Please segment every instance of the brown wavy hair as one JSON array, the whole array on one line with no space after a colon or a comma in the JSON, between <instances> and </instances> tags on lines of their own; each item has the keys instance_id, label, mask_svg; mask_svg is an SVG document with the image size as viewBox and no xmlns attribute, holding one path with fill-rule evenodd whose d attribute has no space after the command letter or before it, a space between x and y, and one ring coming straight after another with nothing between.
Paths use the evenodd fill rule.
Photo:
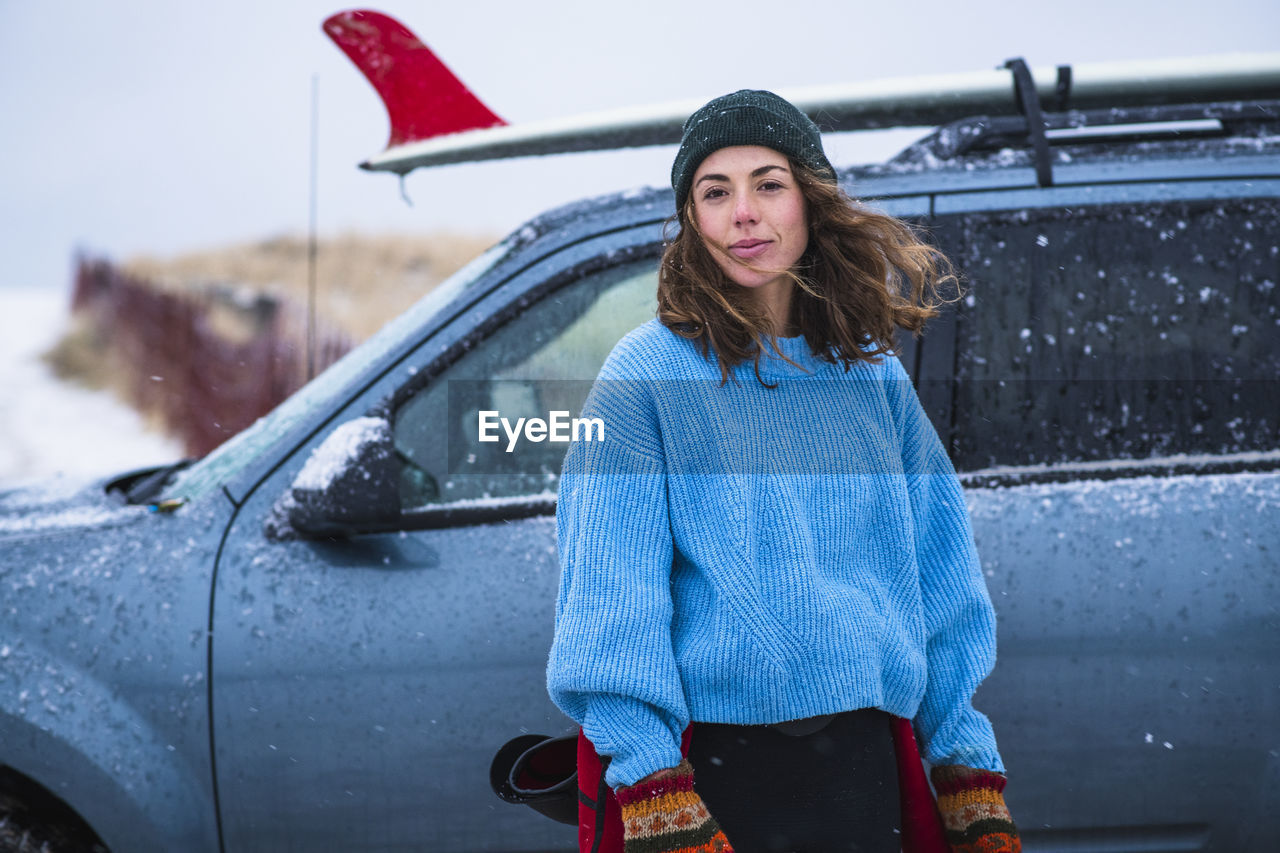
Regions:
<instances>
[{"instance_id":1,"label":"brown wavy hair","mask_svg":"<svg viewBox=\"0 0 1280 853\"><path fill-rule=\"evenodd\" d=\"M794 269L786 271L797 284L791 302L790 326L799 329L818 359L842 363L847 371L856 361L876 362L895 349L895 330L900 327L918 336L940 305L959 297L959 281L949 261L938 249L925 243L908 224L852 201L843 190L789 157L791 171L806 201L809 245ZM679 233L668 241L660 265L658 285L658 319L672 331L699 344L705 357L710 348L716 353L724 383L733 367L751 359L759 382L759 361L767 341L776 354L785 358L772 341L769 317L751 298L748 290L734 283L720 268L697 228L692 195L668 224L679 223Z\"/></svg>"}]
</instances>

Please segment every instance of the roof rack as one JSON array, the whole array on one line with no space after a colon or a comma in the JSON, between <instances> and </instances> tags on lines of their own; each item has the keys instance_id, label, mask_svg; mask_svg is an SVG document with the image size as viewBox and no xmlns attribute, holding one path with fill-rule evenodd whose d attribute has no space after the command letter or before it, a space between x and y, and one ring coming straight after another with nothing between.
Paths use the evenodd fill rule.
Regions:
<instances>
[{"instance_id":1,"label":"roof rack","mask_svg":"<svg viewBox=\"0 0 1280 853\"><path fill-rule=\"evenodd\" d=\"M1280 99L1223 102L1049 112L1041 115L1048 145L1070 145L1093 142L1122 142L1226 135L1249 123L1280 121ZM914 143L894 157L895 161L959 159L973 153L1026 146L1030 132L1030 123L1025 116L981 116L968 117L948 124Z\"/></svg>"},{"instance_id":2,"label":"roof rack","mask_svg":"<svg viewBox=\"0 0 1280 853\"><path fill-rule=\"evenodd\" d=\"M1034 136L1041 104L1052 106L1052 112L1280 97L1280 53L1250 53L1183 59L1099 63L1031 69L1021 60L1009 60L1006 69L901 78L778 91L829 132L944 124L972 116L1026 115ZM678 143L683 121L706 100L694 99L511 126L482 104L412 32L390 17L367 9L337 13L325 21L324 30L367 77L382 98L392 122L388 148L360 165L364 169L404 174L421 167L522 156Z\"/></svg>"}]
</instances>

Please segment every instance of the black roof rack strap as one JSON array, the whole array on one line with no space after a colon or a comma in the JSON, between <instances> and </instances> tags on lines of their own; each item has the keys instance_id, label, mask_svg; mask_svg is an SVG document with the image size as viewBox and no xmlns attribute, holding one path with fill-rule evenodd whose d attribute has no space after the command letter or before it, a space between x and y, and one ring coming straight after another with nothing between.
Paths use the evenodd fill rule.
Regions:
<instances>
[{"instance_id":1,"label":"black roof rack strap","mask_svg":"<svg viewBox=\"0 0 1280 853\"><path fill-rule=\"evenodd\" d=\"M1034 149L1037 180L1039 187L1053 186L1052 166L1044 119L1038 95L1031 73L1024 59L1019 57L1007 60L1004 66L1011 71L1014 85L1014 96L1019 110L1026 118L1028 133Z\"/></svg>"},{"instance_id":2,"label":"black roof rack strap","mask_svg":"<svg viewBox=\"0 0 1280 853\"><path fill-rule=\"evenodd\" d=\"M1068 109L1072 82L1072 71L1070 65L1059 65L1057 69L1057 78L1055 92L1054 112L1064 112Z\"/></svg>"}]
</instances>

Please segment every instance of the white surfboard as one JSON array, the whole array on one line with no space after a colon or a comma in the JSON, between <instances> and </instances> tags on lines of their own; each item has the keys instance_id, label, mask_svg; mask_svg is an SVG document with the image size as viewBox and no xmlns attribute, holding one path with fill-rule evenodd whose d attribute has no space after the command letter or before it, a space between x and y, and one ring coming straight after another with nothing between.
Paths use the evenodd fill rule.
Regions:
<instances>
[{"instance_id":1,"label":"white surfboard","mask_svg":"<svg viewBox=\"0 0 1280 853\"><path fill-rule=\"evenodd\" d=\"M365 169L403 174L420 167L511 157L678 143L683 121L706 101L696 99L510 125L482 104L407 28L381 13L358 9L330 17L323 27L379 91L391 119L392 131L388 148L360 165ZM1059 88L1063 67L1043 67L1030 69L1045 110L1063 106L1076 110L1249 99L1280 99L1280 56L1279 52L1234 54L1177 59L1090 63L1068 67L1069 87L1064 98ZM810 87L777 92L808 113L825 132L936 125L975 115L1007 115L1019 113L1010 70L997 70L908 77Z\"/></svg>"}]
</instances>

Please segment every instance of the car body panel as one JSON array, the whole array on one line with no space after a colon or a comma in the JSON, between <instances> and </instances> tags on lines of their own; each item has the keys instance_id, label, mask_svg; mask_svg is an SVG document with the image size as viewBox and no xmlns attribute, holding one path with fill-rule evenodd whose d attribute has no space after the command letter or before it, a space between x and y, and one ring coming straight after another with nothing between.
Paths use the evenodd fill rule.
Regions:
<instances>
[{"instance_id":1,"label":"car body panel","mask_svg":"<svg viewBox=\"0 0 1280 853\"><path fill-rule=\"evenodd\" d=\"M265 487L251 498L227 541L234 554L220 573L215 621L215 719L223 825L229 849L274 851L293 844L311 850L535 850L559 847L572 832L528 809L507 807L489 789L489 761L507 739L525 733L562 734L568 723L548 700L542 676L558 573L554 547L554 520L548 517L452 529L365 535L347 541L263 543L260 524L275 496ZM268 483L284 491L287 477Z\"/></svg>"},{"instance_id":2,"label":"car body panel","mask_svg":"<svg viewBox=\"0 0 1280 853\"><path fill-rule=\"evenodd\" d=\"M61 489L56 496L7 493L0 581L4 590L4 626L0 646L0 740L4 762L79 808L113 850L207 849L216 842L209 749L206 637L210 578L218 537L232 508L221 494L187 509L182 519L122 505L107 496L101 482L79 490ZM193 536L191 524L216 532L213 537ZM32 514L32 505L43 506L44 513Z\"/></svg>"},{"instance_id":3,"label":"car body panel","mask_svg":"<svg viewBox=\"0 0 1280 853\"><path fill-rule=\"evenodd\" d=\"M1280 713L1280 686L1276 681L1280 649L1276 554L1280 551L1280 472L1153 476L971 489L967 493L978 548L998 615L999 662L974 700L992 719L1010 775L1009 807L1032 842L1088 841L1106 850L1136 827L1178 827L1185 838L1209 838L1217 850L1266 850L1259 838L1277 839L1280 791L1264 782L1276 769L1276 751L1265 749ZM1060 778L1051 787L1037 780Z\"/></svg>"}]
</instances>

